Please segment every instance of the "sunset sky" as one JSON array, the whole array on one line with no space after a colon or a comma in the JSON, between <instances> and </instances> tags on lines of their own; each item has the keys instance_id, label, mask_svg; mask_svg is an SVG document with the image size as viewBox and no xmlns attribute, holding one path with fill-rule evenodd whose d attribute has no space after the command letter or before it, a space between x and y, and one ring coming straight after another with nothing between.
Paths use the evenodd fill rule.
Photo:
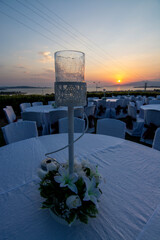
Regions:
<instances>
[{"instance_id":1,"label":"sunset sky","mask_svg":"<svg viewBox=\"0 0 160 240\"><path fill-rule=\"evenodd\" d=\"M88 84L95 82L103 82L107 85L120 84L125 84L129 82L152 80L160 82L160 0L59 0L0 0L0 81L0 86L15 86L19 85L38 86L52 86L54 81L54 52L61 50L71 49L84 52L86 57L85 72L85 78Z\"/></svg>"}]
</instances>

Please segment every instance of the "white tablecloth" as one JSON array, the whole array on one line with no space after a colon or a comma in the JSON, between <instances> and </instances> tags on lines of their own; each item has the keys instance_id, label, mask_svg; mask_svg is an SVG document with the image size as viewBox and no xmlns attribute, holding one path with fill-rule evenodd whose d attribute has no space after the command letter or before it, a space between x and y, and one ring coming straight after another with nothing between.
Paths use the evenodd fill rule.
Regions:
<instances>
[{"instance_id":1,"label":"white tablecloth","mask_svg":"<svg viewBox=\"0 0 160 240\"><path fill-rule=\"evenodd\" d=\"M70 227L64 226L54 221L47 210L40 209L43 200L40 196L38 188L39 179L36 172L41 160L45 158L44 154L64 146L67 142L67 134L59 134L30 139L5 146L0 148L0 166L1 170L0 179L0 204L1 208L0 219L0 239L5 240L64 240L87 240L105 240L109 239L114 240L125 239L123 240L145 239L145 236L152 240L152 234L158 240L160 235L160 221L156 214L155 214L160 203L160 152L156 150L131 142L125 140L107 136L87 134L77 142L75 144L75 154L78 160L87 159L93 164L98 164L100 173L103 177L101 188L103 193L100 200L99 214L96 219L91 219L88 225L82 224ZM69 158L67 149L53 155L58 161L65 161ZM150 223L154 222L154 228Z\"/></svg>"},{"instance_id":2,"label":"white tablecloth","mask_svg":"<svg viewBox=\"0 0 160 240\"><path fill-rule=\"evenodd\" d=\"M59 107L55 108L51 105L42 105L38 106L35 106L26 108L24 111L27 112L35 112L44 113L48 113L52 111L59 110L64 110L68 111L67 107Z\"/></svg>"},{"instance_id":3,"label":"white tablecloth","mask_svg":"<svg viewBox=\"0 0 160 240\"><path fill-rule=\"evenodd\" d=\"M111 99L106 99L106 107L109 108L115 108L117 105L117 101L120 99L113 98Z\"/></svg>"},{"instance_id":4,"label":"white tablecloth","mask_svg":"<svg viewBox=\"0 0 160 240\"><path fill-rule=\"evenodd\" d=\"M147 104L149 105L144 105L140 107L140 109L145 110L155 110L160 111L160 104Z\"/></svg>"},{"instance_id":5,"label":"white tablecloth","mask_svg":"<svg viewBox=\"0 0 160 240\"><path fill-rule=\"evenodd\" d=\"M49 130L50 120L49 113L53 111L66 111L67 113L68 109L67 107L59 107L55 108L51 105L41 105L39 106L35 106L27 108L23 111L28 112L30 112L41 113L41 117L43 128L43 135L49 134Z\"/></svg>"}]
</instances>

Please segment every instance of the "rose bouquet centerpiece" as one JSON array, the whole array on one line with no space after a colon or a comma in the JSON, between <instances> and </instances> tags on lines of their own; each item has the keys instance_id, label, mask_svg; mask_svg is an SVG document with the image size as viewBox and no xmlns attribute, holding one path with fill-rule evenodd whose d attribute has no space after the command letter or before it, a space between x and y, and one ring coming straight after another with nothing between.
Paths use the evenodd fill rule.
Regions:
<instances>
[{"instance_id":1,"label":"rose bouquet centerpiece","mask_svg":"<svg viewBox=\"0 0 160 240\"><path fill-rule=\"evenodd\" d=\"M95 218L98 211L98 206L99 198L102 192L99 187L100 180L101 178L98 172L97 167L91 166L88 161L83 161L80 163L74 163L74 172L71 174L69 174L69 168L68 163L59 164L55 159L48 159L43 160L41 164L41 168L38 170L38 174L41 179L39 190L41 195L45 200L42 204L42 208L48 208L57 216L66 221L66 223L70 226L77 220L87 224L88 222L88 218Z\"/></svg>"}]
</instances>

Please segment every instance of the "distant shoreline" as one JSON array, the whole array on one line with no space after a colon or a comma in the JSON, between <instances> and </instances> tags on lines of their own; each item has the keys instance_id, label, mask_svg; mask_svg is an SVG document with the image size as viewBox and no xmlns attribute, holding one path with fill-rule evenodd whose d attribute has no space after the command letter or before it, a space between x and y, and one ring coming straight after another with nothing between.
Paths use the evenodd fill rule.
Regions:
<instances>
[{"instance_id":1,"label":"distant shoreline","mask_svg":"<svg viewBox=\"0 0 160 240\"><path fill-rule=\"evenodd\" d=\"M16 88L20 89L22 88L31 89L43 89L41 88L47 89L52 87L41 87L27 86L14 86L8 87L10 86L3 86L5 87L0 87L1 92L2 90L13 89L18 89Z\"/></svg>"},{"instance_id":2,"label":"distant shoreline","mask_svg":"<svg viewBox=\"0 0 160 240\"><path fill-rule=\"evenodd\" d=\"M26 93L27 92L22 92L20 91L16 92L18 91L14 91L10 92L0 92L0 95L25 95Z\"/></svg>"},{"instance_id":3,"label":"distant shoreline","mask_svg":"<svg viewBox=\"0 0 160 240\"><path fill-rule=\"evenodd\" d=\"M140 92L146 93L153 92L158 92L159 94L160 90L160 89L155 89L151 90L120 90L106 91L106 95L108 92L108 94L113 93L119 93L134 94L135 91L135 93ZM9 96L22 95L45 95L43 96L47 95L51 95L55 93L51 93L41 94L42 93L37 94L31 93L33 94L28 94L25 92L17 91L19 92L15 91L11 91L13 92L0 92L0 96L7 96L5 95ZM87 91L87 93L99 94L103 93L104 95L104 92L102 91Z\"/></svg>"},{"instance_id":4,"label":"distant shoreline","mask_svg":"<svg viewBox=\"0 0 160 240\"><path fill-rule=\"evenodd\" d=\"M159 88L160 90L160 86L147 86L146 89L149 88ZM133 88L144 88L144 86L136 86Z\"/></svg>"},{"instance_id":5,"label":"distant shoreline","mask_svg":"<svg viewBox=\"0 0 160 240\"><path fill-rule=\"evenodd\" d=\"M11 87L7 86L1 86L0 89L0 96L2 96L9 95L7 96L16 95L43 95L43 96L47 95L54 94L54 87L43 87L25 86L13 86ZM137 86L130 88L127 86L128 87L120 86L115 88L113 87L105 87L105 91L104 92L104 87L99 87L99 89L96 89L98 88L88 86L87 88L87 92L90 93L108 93L116 92L118 93L122 92L127 93L133 92L132 93L139 91L140 92L154 91L160 92L160 86L155 85L157 86L155 86L147 86L146 90L145 91L144 86Z\"/></svg>"}]
</instances>

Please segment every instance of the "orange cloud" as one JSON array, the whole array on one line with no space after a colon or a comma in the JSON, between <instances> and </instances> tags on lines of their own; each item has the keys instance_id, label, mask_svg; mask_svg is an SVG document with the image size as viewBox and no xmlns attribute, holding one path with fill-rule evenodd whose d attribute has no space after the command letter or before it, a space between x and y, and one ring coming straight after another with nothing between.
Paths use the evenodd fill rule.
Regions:
<instances>
[{"instance_id":1,"label":"orange cloud","mask_svg":"<svg viewBox=\"0 0 160 240\"><path fill-rule=\"evenodd\" d=\"M53 61L53 57L51 56L51 52L47 51L45 52L39 52L39 56L40 54L41 56L40 62L44 63L51 62Z\"/></svg>"}]
</instances>

